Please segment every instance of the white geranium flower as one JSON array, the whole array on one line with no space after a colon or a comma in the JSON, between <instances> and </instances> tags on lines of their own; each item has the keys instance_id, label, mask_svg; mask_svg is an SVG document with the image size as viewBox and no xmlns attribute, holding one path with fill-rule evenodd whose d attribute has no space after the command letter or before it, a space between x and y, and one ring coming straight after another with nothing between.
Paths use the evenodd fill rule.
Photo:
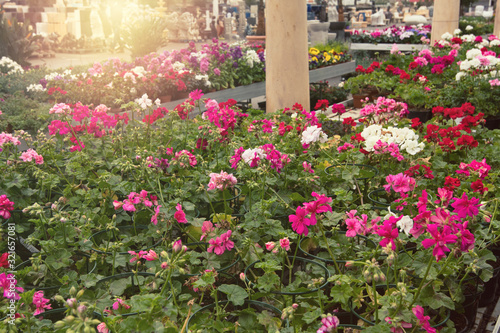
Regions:
<instances>
[{"instance_id":1,"label":"white geranium flower","mask_svg":"<svg viewBox=\"0 0 500 333\"><path fill-rule=\"evenodd\" d=\"M451 34L447 32L445 33L441 36L442 41L443 40L449 40L453 38L453 34L452 36Z\"/></svg>"},{"instance_id":2,"label":"white geranium flower","mask_svg":"<svg viewBox=\"0 0 500 333\"><path fill-rule=\"evenodd\" d=\"M465 76L465 73L463 72L458 72L456 75L455 79L457 80L455 81L460 81L463 76Z\"/></svg>"},{"instance_id":3,"label":"white geranium flower","mask_svg":"<svg viewBox=\"0 0 500 333\"><path fill-rule=\"evenodd\" d=\"M461 39L466 42L473 42L475 40L476 36L472 34L467 34L469 35L465 35L461 36Z\"/></svg>"},{"instance_id":4,"label":"white geranium flower","mask_svg":"<svg viewBox=\"0 0 500 333\"><path fill-rule=\"evenodd\" d=\"M305 131L303 131L301 141L302 144L308 144L313 143L318 141L322 143L326 142L328 138L328 137L318 126L314 125L315 126L311 126L307 127Z\"/></svg>"},{"instance_id":5,"label":"white geranium flower","mask_svg":"<svg viewBox=\"0 0 500 333\"><path fill-rule=\"evenodd\" d=\"M425 146L423 142L420 143L416 140L407 140L401 145L401 149L405 149L408 154L413 155L414 155L422 151Z\"/></svg>"},{"instance_id":6,"label":"white geranium flower","mask_svg":"<svg viewBox=\"0 0 500 333\"><path fill-rule=\"evenodd\" d=\"M410 235L410 231L413 227L414 221L407 215L405 215L396 223L397 227L402 231L408 236Z\"/></svg>"},{"instance_id":7,"label":"white geranium flower","mask_svg":"<svg viewBox=\"0 0 500 333\"><path fill-rule=\"evenodd\" d=\"M474 29L471 25L467 25L465 29L466 31L470 31Z\"/></svg>"},{"instance_id":8,"label":"white geranium flower","mask_svg":"<svg viewBox=\"0 0 500 333\"><path fill-rule=\"evenodd\" d=\"M137 75L139 77L137 78L142 78L144 75L146 71L144 67L142 66L137 66L132 69L131 68L131 72Z\"/></svg>"},{"instance_id":9,"label":"white geranium flower","mask_svg":"<svg viewBox=\"0 0 500 333\"><path fill-rule=\"evenodd\" d=\"M253 149L248 149L246 150L242 153L241 158L249 165L254 158L256 153L260 159L266 158L265 157L264 151L260 148L255 148Z\"/></svg>"},{"instance_id":10,"label":"white geranium flower","mask_svg":"<svg viewBox=\"0 0 500 333\"><path fill-rule=\"evenodd\" d=\"M459 29L455 29L453 34L456 36L461 34L463 32Z\"/></svg>"},{"instance_id":11,"label":"white geranium flower","mask_svg":"<svg viewBox=\"0 0 500 333\"><path fill-rule=\"evenodd\" d=\"M490 46L499 46L500 44L500 39L495 39L490 42Z\"/></svg>"},{"instance_id":12,"label":"white geranium flower","mask_svg":"<svg viewBox=\"0 0 500 333\"><path fill-rule=\"evenodd\" d=\"M140 98L136 99L135 102L139 104L141 107L141 108L145 110L146 109L151 106L152 106L152 100L148 98L148 96L149 95L145 94Z\"/></svg>"},{"instance_id":13,"label":"white geranium flower","mask_svg":"<svg viewBox=\"0 0 500 333\"><path fill-rule=\"evenodd\" d=\"M460 70L463 71L468 71L471 67L471 63L467 60L465 60L460 63Z\"/></svg>"},{"instance_id":14,"label":"white geranium flower","mask_svg":"<svg viewBox=\"0 0 500 333\"><path fill-rule=\"evenodd\" d=\"M466 58L469 59L473 59L480 55L482 55L482 53L480 49L474 48L475 49L471 49L466 52Z\"/></svg>"}]
</instances>

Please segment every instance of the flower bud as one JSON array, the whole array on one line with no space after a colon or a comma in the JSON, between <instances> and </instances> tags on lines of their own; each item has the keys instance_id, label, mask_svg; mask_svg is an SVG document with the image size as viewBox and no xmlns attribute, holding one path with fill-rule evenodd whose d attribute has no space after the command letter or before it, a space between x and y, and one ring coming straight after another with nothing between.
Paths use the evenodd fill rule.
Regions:
<instances>
[{"instance_id":1,"label":"flower bud","mask_svg":"<svg viewBox=\"0 0 500 333\"><path fill-rule=\"evenodd\" d=\"M76 296L77 299L83 296L83 295L85 291L83 288L82 290L78 291L77 295Z\"/></svg>"},{"instance_id":2,"label":"flower bud","mask_svg":"<svg viewBox=\"0 0 500 333\"><path fill-rule=\"evenodd\" d=\"M182 245L182 241L180 240L178 240L173 243L172 248L174 252L178 252L182 250L183 246Z\"/></svg>"},{"instance_id":3,"label":"flower bud","mask_svg":"<svg viewBox=\"0 0 500 333\"><path fill-rule=\"evenodd\" d=\"M86 306L82 304L83 305L78 306L77 311L79 311L77 312L81 314L83 313L87 310L87 306Z\"/></svg>"},{"instance_id":4,"label":"flower bud","mask_svg":"<svg viewBox=\"0 0 500 333\"><path fill-rule=\"evenodd\" d=\"M70 315L65 318L65 322L69 324L74 321L75 317L71 315Z\"/></svg>"},{"instance_id":5,"label":"flower bud","mask_svg":"<svg viewBox=\"0 0 500 333\"><path fill-rule=\"evenodd\" d=\"M161 250L160 255L162 258L167 258L168 257L168 253L166 251L162 251Z\"/></svg>"},{"instance_id":6,"label":"flower bud","mask_svg":"<svg viewBox=\"0 0 500 333\"><path fill-rule=\"evenodd\" d=\"M167 269L169 266L167 262L162 262L161 265L162 270L163 269Z\"/></svg>"},{"instance_id":7,"label":"flower bud","mask_svg":"<svg viewBox=\"0 0 500 333\"><path fill-rule=\"evenodd\" d=\"M70 288L69 294L72 296L74 296L77 292L76 288L74 286Z\"/></svg>"},{"instance_id":8,"label":"flower bud","mask_svg":"<svg viewBox=\"0 0 500 333\"><path fill-rule=\"evenodd\" d=\"M75 298L71 298L66 301L67 305L71 308L75 308L77 304L77 300Z\"/></svg>"},{"instance_id":9,"label":"flower bud","mask_svg":"<svg viewBox=\"0 0 500 333\"><path fill-rule=\"evenodd\" d=\"M297 309L299 305L297 303L293 303L295 304L292 304L292 308L295 309Z\"/></svg>"},{"instance_id":10,"label":"flower bud","mask_svg":"<svg viewBox=\"0 0 500 333\"><path fill-rule=\"evenodd\" d=\"M239 278L240 276L240 280L245 281L245 273L241 272L243 273L240 273Z\"/></svg>"}]
</instances>

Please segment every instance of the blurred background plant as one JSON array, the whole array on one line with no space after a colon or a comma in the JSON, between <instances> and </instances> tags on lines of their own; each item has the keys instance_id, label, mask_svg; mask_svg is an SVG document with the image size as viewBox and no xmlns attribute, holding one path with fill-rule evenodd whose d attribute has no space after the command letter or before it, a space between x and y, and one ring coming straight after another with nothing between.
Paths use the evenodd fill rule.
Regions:
<instances>
[{"instance_id":1,"label":"blurred background plant","mask_svg":"<svg viewBox=\"0 0 500 333\"><path fill-rule=\"evenodd\" d=\"M161 17L148 6L138 6L136 11L133 11L133 15L125 18L126 25L122 25L122 36L126 46L131 52L131 56L133 59L156 51L160 48L166 45L168 41L166 35L167 22L166 18Z\"/></svg>"},{"instance_id":2,"label":"blurred background plant","mask_svg":"<svg viewBox=\"0 0 500 333\"><path fill-rule=\"evenodd\" d=\"M23 66L29 66L28 58L36 48L34 42L37 37L32 35L32 34L27 28L30 24L30 22L18 22L16 19L10 20L4 17L3 3L0 7L0 57L6 56Z\"/></svg>"}]
</instances>

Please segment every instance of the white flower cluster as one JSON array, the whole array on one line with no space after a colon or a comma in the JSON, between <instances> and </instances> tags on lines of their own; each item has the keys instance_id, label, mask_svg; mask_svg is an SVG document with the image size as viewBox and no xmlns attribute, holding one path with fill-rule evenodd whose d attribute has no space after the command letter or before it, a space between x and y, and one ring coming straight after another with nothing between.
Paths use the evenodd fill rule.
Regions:
<instances>
[{"instance_id":1,"label":"white flower cluster","mask_svg":"<svg viewBox=\"0 0 500 333\"><path fill-rule=\"evenodd\" d=\"M474 29L471 25L467 25L465 29L466 31L470 31Z\"/></svg>"},{"instance_id":2,"label":"white flower cluster","mask_svg":"<svg viewBox=\"0 0 500 333\"><path fill-rule=\"evenodd\" d=\"M442 40L451 40L453 37L453 35L448 32L444 33L441 37Z\"/></svg>"},{"instance_id":3,"label":"white flower cluster","mask_svg":"<svg viewBox=\"0 0 500 333\"><path fill-rule=\"evenodd\" d=\"M494 46L499 46L500 44L500 39L495 39L493 40L488 44L493 47Z\"/></svg>"},{"instance_id":4,"label":"white flower cluster","mask_svg":"<svg viewBox=\"0 0 500 333\"><path fill-rule=\"evenodd\" d=\"M31 84L26 88L27 92L42 92L47 90L40 84Z\"/></svg>"},{"instance_id":5,"label":"white flower cluster","mask_svg":"<svg viewBox=\"0 0 500 333\"><path fill-rule=\"evenodd\" d=\"M476 37L476 36L472 34L469 34L461 36L461 39L465 42L474 42L474 41Z\"/></svg>"},{"instance_id":6,"label":"white flower cluster","mask_svg":"<svg viewBox=\"0 0 500 333\"><path fill-rule=\"evenodd\" d=\"M301 141L302 144L310 144L318 141L322 143L327 142L328 138L327 134L322 131L320 127L319 127L315 125L314 126L310 126L306 128L306 130L302 132L302 136Z\"/></svg>"},{"instance_id":7,"label":"white flower cluster","mask_svg":"<svg viewBox=\"0 0 500 333\"><path fill-rule=\"evenodd\" d=\"M198 81L204 82L203 83L206 87L210 87L211 86L211 82L209 80L209 76L207 74L203 75L201 74L197 74L196 76L195 74L195 79Z\"/></svg>"},{"instance_id":8,"label":"white flower cluster","mask_svg":"<svg viewBox=\"0 0 500 333\"><path fill-rule=\"evenodd\" d=\"M474 48L476 49L471 49L467 51L466 55L466 59L460 63L460 71L467 71L471 69L488 69L495 68L498 63L499 63L499 59L492 55L483 56L480 49ZM462 77L463 75L458 76Z\"/></svg>"},{"instance_id":9,"label":"white flower cluster","mask_svg":"<svg viewBox=\"0 0 500 333\"><path fill-rule=\"evenodd\" d=\"M0 60L0 68L3 67L5 68L6 72L8 75L16 73L24 73L23 69L19 64L7 57L3 56ZM0 70L0 72L4 72L4 70Z\"/></svg>"},{"instance_id":10,"label":"white flower cluster","mask_svg":"<svg viewBox=\"0 0 500 333\"><path fill-rule=\"evenodd\" d=\"M77 80L77 76L73 74L71 70L69 68L62 73L55 72L45 75L44 79L48 81L57 80L55 79L69 78L73 80ZM83 78L86 78L87 74L88 73L84 73L82 74Z\"/></svg>"},{"instance_id":11,"label":"white flower cluster","mask_svg":"<svg viewBox=\"0 0 500 333\"><path fill-rule=\"evenodd\" d=\"M361 136L366 139L364 143L366 151L374 151L374 146L379 140L388 144L395 143L398 145L401 150L405 150L409 155L414 155L421 151L426 145L422 142L418 142L419 137L411 128L396 128L391 126L387 128L384 128L380 125L375 124L367 127L361 132Z\"/></svg>"},{"instance_id":12,"label":"white flower cluster","mask_svg":"<svg viewBox=\"0 0 500 333\"><path fill-rule=\"evenodd\" d=\"M411 31L406 31L404 32L398 37L402 40L412 37L415 33Z\"/></svg>"},{"instance_id":13,"label":"white flower cluster","mask_svg":"<svg viewBox=\"0 0 500 333\"><path fill-rule=\"evenodd\" d=\"M133 74L136 74L138 78L141 78L145 76L146 71L144 67L142 66L137 66L130 70Z\"/></svg>"},{"instance_id":14,"label":"white flower cluster","mask_svg":"<svg viewBox=\"0 0 500 333\"><path fill-rule=\"evenodd\" d=\"M455 29L453 34L455 35L453 36L457 36L461 34L463 32L459 29Z\"/></svg>"},{"instance_id":15,"label":"white flower cluster","mask_svg":"<svg viewBox=\"0 0 500 333\"><path fill-rule=\"evenodd\" d=\"M245 162L246 163L250 165L252 160L255 156L255 152L256 153L258 158L263 159L265 158L265 152L260 148L255 148L253 149L248 149L243 152L241 156L241 157Z\"/></svg>"},{"instance_id":16,"label":"white flower cluster","mask_svg":"<svg viewBox=\"0 0 500 333\"><path fill-rule=\"evenodd\" d=\"M245 60L249 67L252 69L255 63L260 63L260 59L256 51L254 50L247 50L245 57Z\"/></svg>"}]
</instances>

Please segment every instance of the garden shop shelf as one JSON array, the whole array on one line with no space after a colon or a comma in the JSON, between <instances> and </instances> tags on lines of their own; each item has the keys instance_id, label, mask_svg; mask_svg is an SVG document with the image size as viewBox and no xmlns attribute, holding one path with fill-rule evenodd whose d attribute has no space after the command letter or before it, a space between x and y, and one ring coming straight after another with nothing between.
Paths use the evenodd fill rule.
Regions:
<instances>
[{"instance_id":1,"label":"garden shop shelf","mask_svg":"<svg viewBox=\"0 0 500 333\"><path fill-rule=\"evenodd\" d=\"M378 51L390 51L394 44L384 43L377 44L365 43L350 43L350 49L355 51L359 50ZM410 51L414 51L418 50L418 51L429 48L429 45L423 44L396 44L398 50L403 52Z\"/></svg>"},{"instance_id":2,"label":"garden shop shelf","mask_svg":"<svg viewBox=\"0 0 500 333\"><path fill-rule=\"evenodd\" d=\"M204 98L214 99L218 101L225 101L229 99L233 99L237 101L247 100L253 98L263 96L266 94L266 81L255 83L249 85L241 86L231 89L227 89L205 94ZM316 82L335 77L338 77L355 71L356 65L354 61L352 61L312 70L309 71L309 82ZM168 109L172 109L185 100L176 100L160 105ZM192 114L194 116L198 115L199 110L195 109ZM202 105L202 112L204 109Z\"/></svg>"}]
</instances>

